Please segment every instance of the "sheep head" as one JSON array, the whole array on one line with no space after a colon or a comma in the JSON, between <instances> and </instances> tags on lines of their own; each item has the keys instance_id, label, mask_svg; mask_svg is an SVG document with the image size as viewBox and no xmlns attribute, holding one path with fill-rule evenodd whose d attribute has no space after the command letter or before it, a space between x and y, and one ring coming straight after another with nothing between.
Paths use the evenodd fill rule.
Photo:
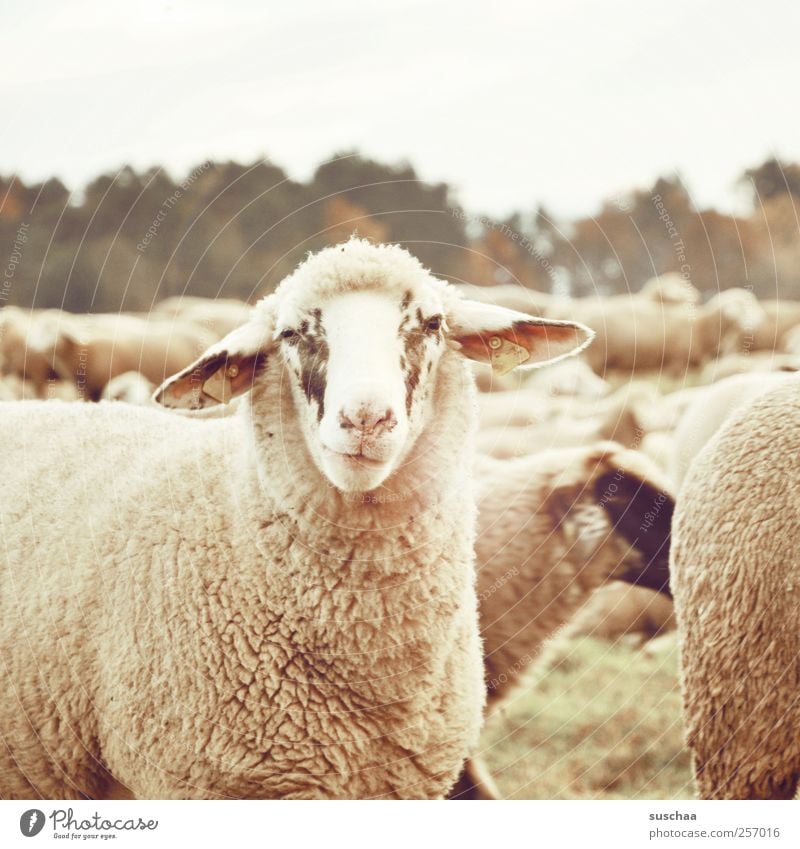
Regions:
<instances>
[{"instance_id":1,"label":"sheep head","mask_svg":"<svg viewBox=\"0 0 800 849\"><path fill-rule=\"evenodd\" d=\"M279 356L310 454L318 468L336 487L345 492L367 492L377 487L397 469L435 412L437 375L442 358L460 356L489 363L500 372L538 366L578 352L592 339L592 331L574 322L548 320L461 298L448 284L432 276L416 259L400 247L353 240L311 256L254 310L252 319L208 350L197 362L163 384L155 393L155 401L169 407L197 408L228 401L258 381L268 357Z\"/></svg>"}]
</instances>

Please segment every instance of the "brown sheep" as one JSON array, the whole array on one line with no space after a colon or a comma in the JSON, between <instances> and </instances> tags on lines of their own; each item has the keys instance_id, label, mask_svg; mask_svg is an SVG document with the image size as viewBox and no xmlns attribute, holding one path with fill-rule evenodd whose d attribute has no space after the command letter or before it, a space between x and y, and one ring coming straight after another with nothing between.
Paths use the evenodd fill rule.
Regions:
<instances>
[{"instance_id":1,"label":"brown sheep","mask_svg":"<svg viewBox=\"0 0 800 849\"><path fill-rule=\"evenodd\" d=\"M186 296L176 296L165 299L155 306L151 314L154 317L176 318L184 322L188 321L200 326L215 339L219 339L247 321L252 310L251 306L245 302L234 299L215 299Z\"/></svg>"},{"instance_id":2,"label":"brown sheep","mask_svg":"<svg viewBox=\"0 0 800 849\"><path fill-rule=\"evenodd\" d=\"M570 637L589 636L613 642L622 637L640 644L676 628L672 601L663 594L643 587L626 585L617 581L598 588L566 628L565 635Z\"/></svg>"}]
</instances>

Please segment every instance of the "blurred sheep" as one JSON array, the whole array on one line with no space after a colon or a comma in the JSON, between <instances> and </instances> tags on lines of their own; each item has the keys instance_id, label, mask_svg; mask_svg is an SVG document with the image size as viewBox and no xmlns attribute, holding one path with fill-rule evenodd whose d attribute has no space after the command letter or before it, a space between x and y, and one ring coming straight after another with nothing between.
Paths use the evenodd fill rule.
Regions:
<instances>
[{"instance_id":1,"label":"blurred sheep","mask_svg":"<svg viewBox=\"0 0 800 849\"><path fill-rule=\"evenodd\" d=\"M214 336L193 323L176 320L147 319L123 314L98 314L78 315L60 313L37 327L28 340L29 348L51 362L55 373L61 379L73 383L86 400L98 400L108 382L118 375L131 371L141 372L151 382L158 384L168 376L181 370L215 340Z\"/></svg>"},{"instance_id":2,"label":"blurred sheep","mask_svg":"<svg viewBox=\"0 0 800 849\"><path fill-rule=\"evenodd\" d=\"M101 400L121 401L127 403L139 405L145 405L150 403L156 386L143 375L136 371L129 371L112 378L104 388L101 396Z\"/></svg>"},{"instance_id":3,"label":"blurred sheep","mask_svg":"<svg viewBox=\"0 0 800 849\"><path fill-rule=\"evenodd\" d=\"M42 326L52 321L53 314L60 311L38 311L23 309L13 306L5 306L0 312L0 373L30 382L34 389L35 397L43 397L47 381L56 377L52 362L46 351L31 345L31 340Z\"/></svg>"},{"instance_id":4,"label":"blurred sheep","mask_svg":"<svg viewBox=\"0 0 800 849\"><path fill-rule=\"evenodd\" d=\"M455 288L466 298L503 307L531 315L545 316L554 299L552 295L519 285L513 284L505 284L489 286L479 286L468 284L459 284Z\"/></svg>"},{"instance_id":5,"label":"blurred sheep","mask_svg":"<svg viewBox=\"0 0 800 849\"><path fill-rule=\"evenodd\" d=\"M650 279L639 289L641 294L659 303L686 304L700 304L702 297L700 291L688 280L681 274L671 272Z\"/></svg>"},{"instance_id":6,"label":"blurred sheep","mask_svg":"<svg viewBox=\"0 0 800 849\"><path fill-rule=\"evenodd\" d=\"M753 294L746 289L732 288L720 292L705 304L700 304L698 290L678 275L666 275L647 282L639 293L601 297L569 298L557 297L518 286L462 287L469 297L552 318L579 321L595 331L598 336L583 356L597 374L604 375L609 369L633 373L639 371L662 371L677 377L722 355L748 349L765 319L764 311Z\"/></svg>"},{"instance_id":7,"label":"blurred sheep","mask_svg":"<svg viewBox=\"0 0 800 849\"><path fill-rule=\"evenodd\" d=\"M479 608L486 670L488 715L496 711L515 689L526 682L545 641L573 617L597 587L614 578L667 592L670 522L674 504L668 481L644 456L611 443L602 443L580 448L546 451L515 461L477 460L478 530L476 545ZM457 798L497 798L498 792L479 756L474 756L451 795Z\"/></svg>"},{"instance_id":8,"label":"blurred sheep","mask_svg":"<svg viewBox=\"0 0 800 849\"><path fill-rule=\"evenodd\" d=\"M584 446L602 440L611 440L629 448L637 447L645 434L639 418L640 390L629 391L628 387L623 387L612 396L594 401L577 398L547 398L534 391L486 395L479 398L481 427L477 437L478 448L481 453L497 459L507 459L523 456L549 448Z\"/></svg>"},{"instance_id":9,"label":"blurred sheep","mask_svg":"<svg viewBox=\"0 0 800 849\"><path fill-rule=\"evenodd\" d=\"M741 349L763 317L763 311L752 293L742 289L729 289L720 293L703 306L687 303L659 302L645 295L618 296L578 299L551 307L547 317L579 320L596 331L598 337L584 355L587 361L598 374L604 374L608 369L631 373L639 371L659 371L678 377L721 354L734 352Z\"/></svg>"},{"instance_id":10,"label":"blurred sheep","mask_svg":"<svg viewBox=\"0 0 800 849\"><path fill-rule=\"evenodd\" d=\"M800 301L787 300L765 300L760 303L764 314L761 323L756 327L752 342L752 351L771 351L784 349L787 334L794 328L800 326Z\"/></svg>"},{"instance_id":11,"label":"blurred sheep","mask_svg":"<svg viewBox=\"0 0 800 849\"><path fill-rule=\"evenodd\" d=\"M737 374L754 373L787 372L795 372L800 370L800 356L792 353L758 351L751 353L729 354L707 364L700 373L700 383L709 384Z\"/></svg>"}]
</instances>

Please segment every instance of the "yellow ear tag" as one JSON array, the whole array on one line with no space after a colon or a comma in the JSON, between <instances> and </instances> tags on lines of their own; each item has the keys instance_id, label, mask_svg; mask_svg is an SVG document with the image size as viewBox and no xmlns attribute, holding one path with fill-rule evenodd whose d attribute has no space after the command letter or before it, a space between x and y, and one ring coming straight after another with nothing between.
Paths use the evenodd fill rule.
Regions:
<instances>
[{"instance_id":1,"label":"yellow ear tag","mask_svg":"<svg viewBox=\"0 0 800 849\"><path fill-rule=\"evenodd\" d=\"M510 341L502 336L491 336L489 341L491 364L493 371L500 375L506 374L529 359L529 352L523 347Z\"/></svg>"},{"instance_id":2,"label":"yellow ear tag","mask_svg":"<svg viewBox=\"0 0 800 849\"><path fill-rule=\"evenodd\" d=\"M231 364L225 370L219 369L203 384L203 392L219 403L228 403L233 396L233 389L231 380L239 375L239 367L235 364Z\"/></svg>"}]
</instances>

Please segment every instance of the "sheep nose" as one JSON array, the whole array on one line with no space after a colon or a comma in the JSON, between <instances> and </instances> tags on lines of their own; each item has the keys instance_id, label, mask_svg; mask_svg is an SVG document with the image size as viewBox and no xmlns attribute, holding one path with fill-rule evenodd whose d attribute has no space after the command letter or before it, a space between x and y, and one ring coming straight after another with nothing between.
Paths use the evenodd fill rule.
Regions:
<instances>
[{"instance_id":1,"label":"sheep nose","mask_svg":"<svg viewBox=\"0 0 800 849\"><path fill-rule=\"evenodd\" d=\"M391 431L398 422L392 408L378 408L365 404L360 404L352 408L344 407L339 412L339 426L345 430L355 430L364 435L376 436L384 432Z\"/></svg>"}]
</instances>

